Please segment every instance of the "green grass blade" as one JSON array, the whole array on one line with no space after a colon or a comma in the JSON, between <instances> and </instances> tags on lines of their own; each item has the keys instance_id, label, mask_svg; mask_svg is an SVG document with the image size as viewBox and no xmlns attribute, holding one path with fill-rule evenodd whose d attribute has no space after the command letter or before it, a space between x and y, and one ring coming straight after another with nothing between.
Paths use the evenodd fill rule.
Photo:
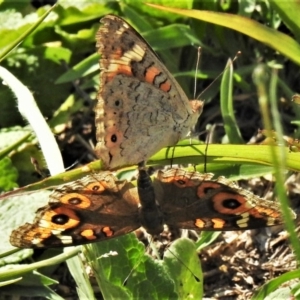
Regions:
<instances>
[{"instance_id":1,"label":"green grass blade","mask_svg":"<svg viewBox=\"0 0 300 300\"><path fill-rule=\"evenodd\" d=\"M78 255L73 257L66 261L67 264L70 272L75 281L77 285L77 291L79 298L83 300L88 299L92 300L96 299L92 288L91 283L87 274L85 271L86 269L82 261ZM65 251L69 251L67 250L65 249Z\"/></svg>"},{"instance_id":2,"label":"green grass blade","mask_svg":"<svg viewBox=\"0 0 300 300\"><path fill-rule=\"evenodd\" d=\"M233 65L231 60L229 60L224 71L222 78L221 84L220 97L221 111L224 123L225 131L228 137L229 142L233 144L242 144L244 143L235 118L233 104L232 89L233 91Z\"/></svg>"},{"instance_id":3,"label":"green grass blade","mask_svg":"<svg viewBox=\"0 0 300 300\"><path fill-rule=\"evenodd\" d=\"M300 246L299 239L294 221L289 210L290 206L290 202L287 197L286 192L285 185L285 168L286 154L283 146L280 146L279 149L280 150L279 155L273 157L274 161L274 166L276 181L276 190L278 199L281 204L281 208L285 222L285 227L289 234L289 239L293 248L297 260L300 264ZM277 70L273 69L271 76L270 87L270 97L271 111L272 117L274 121L274 128L278 135L278 139L279 145L284 145L282 125L282 120L278 110L278 99L276 91L277 91Z\"/></svg>"},{"instance_id":4,"label":"green grass blade","mask_svg":"<svg viewBox=\"0 0 300 300\"><path fill-rule=\"evenodd\" d=\"M57 264L61 263L72 257L76 255L80 252L80 247L76 247L78 248L74 248L69 251L51 258L50 259L46 259L39 262L34 263L27 265L16 265L14 266L10 269L4 269L0 271L0 281L10 280L14 278L20 277L25 274L29 272L31 272L39 268L45 267L50 265Z\"/></svg>"},{"instance_id":5,"label":"green grass blade","mask_svg":"<svg viewBox=\"0 0 300 300\"><path fill-rule=\"evenodd\" d=\"M53 11L56 6L57 5L53 5L48 11L39 18L37 22L36 22L32 25L12 43L7 46L0 54L0 62L15 48L32 32L37 28L50 13L52 11Z\"/></svg>"},{"instance_id":6,"label":"green grass blade","mask_svg":"<svg viewBox=\"0 0 300 300\"><path fill-rule=\"evenodd\" d=\"M289 28L291 30L292 30L298 41L300 40L300 21L299 17L300 5L299 1L289 1L275 0L271 0L273 1L269 1L270 5L274 8L279 15L280 17Z\"/></svg>"},{"instance_id":7,"label":"green grass blade","mask_svg":"<svg viewBox=\"0 0 300 300\"><path fill-rule=\"evenodd\" d=\"M210 144L205 158L206 145L192 144L184 144L174 147L164 148L149 159L148 164L153 165L187 164L186 163L198 165L197 170L203 173L203 163L214 164L214 170L218 170L218 165L222 170L226 164L237 165L249 164L254 165L272 166L271 151L269 145L224 145ZM15 195L27 193L42 189L53 187L73 181L93 172L98 172L104 170L101 161L96 161L79 168L46 178L36 183L31 184L13 191L0 195L0 200ZM298 153L289 151L291 150L287 147L284 148L286 159L286 169L298 172L300 171L300 162ZM273 146L276 153L279 151L279 146ZM130 170L136 167L132 166L123 170ZM270 172L270 169L267 169L265 174ZM262 174L260 169L258 175ZM251 174L255 177L255 172Z\"/></svg>"},{"instance_id":8,"label":"green grass blade","mask_svg":"<svg viewBox=\"0 0 300 300\"><path fill-rule=\"evenodd\" d=\"M264 127L267 131L273 130L272 120L274 120L274 124L279 140L279 144L284 145L281 121L277 106L277 97L276 93L277 85L276 81L277 77L272 72L269 94L267 88L269 77L266 68L262 65L255 69L253 77L257 87L259 98L260 109L263 117ZM280 202L283 215L285 222L285 226L290 235L290 240L295 252L298 262L300 261L300 246L289 208L290 206L287 199L284 186L285 176L285 170L287 167L287 154L283 145L276 148L272 145L270 145L270 158L274 167L274 171L276 179L276 190L279 202Z\"/></svg>"},{"instance_id":9,"label":"green grass blade","mask_svg":"<svg viewBox=\"0 0 300 300\"><path fill-rule=\"evenodd\" d=\"M269 281L265 284L258 290L254 293L251 299L254 300L258 300L265 299L267 295L276 290L282 284L294 279L298 280L300 277L300 270L294 270L296 271L291 271L281 275Z\"/></svg>"},{"instance_id":10,"label":"green grass blade","mask_svg":"<svg viewBox=\"0 0 300 300\"><path fill-rule=\"evenodd\" d=\"M289 36L278 31L261 24L248 18L232 14L219 13L208 11L186 10L167 7L151 4L147 4L147 5L163 10L176 13L184 16L198 19L207 22L233 29L249 36L276 50L277 51L294 61L295 63L300 64L300 46L298 42Z\"/></svg>"}]
</instances>

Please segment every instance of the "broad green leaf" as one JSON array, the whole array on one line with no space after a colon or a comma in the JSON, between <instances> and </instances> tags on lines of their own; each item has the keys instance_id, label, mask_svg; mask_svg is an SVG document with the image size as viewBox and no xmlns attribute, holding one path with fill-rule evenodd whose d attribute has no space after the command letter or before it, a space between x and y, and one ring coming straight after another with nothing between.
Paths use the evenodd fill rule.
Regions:
<instances>
[{"instance_id":1,"label":"broad green leaf","mask_svg":"<svg viewBox=\"0 0 300 300\"><path fill-rule=\"evenodd\" d=\"M181 238L172 243L172 244L164 256L164 263L168 271L170 277L174 280L179 299L202 299L203 295L203 276L200 261L197 253L195 244L190 240L185 238Z\"/></svg>"},{"instance_id":2,"label":"broad green leaf","mask_svg":"<svg viewBox=\"0 0 300 300\"><path fill-rule=\"evenodd\" d=\"M74 66L69 70L61 75L56 81L57 84L59 84L73 81L88 75L94 72L99 70L99 62L98 64L99 58L99 54L95 53L84 59Z\"/></svg>"},{"instance_id":3,"label":"broad green leaf","mask_svg":"<svg viewBox=\"0 0 300 300\"><path fill-rule=\"evenodd\" d=\"M18 176L18 172L16 168L12 165L10 158L6 157L2 158L4 159L0 159L0 174L1 172L0 181L0 191L8 191L14 188L18 187L17 180Z\"/></svg>"},{"instance_id":4,"label":"broad green leaf","mask_svg":"<svg viewBox=\"0 0 300 300\"><path fill-rule=\"evenodd\" d=\"M154 299L167 299L178 298L174 289L174 284L167 274L163 267L157 262L152 260L149 256L145 254L145 249L141 242L137 240L134 234L127 234L127 235L114 239L85 246L85 254L96 276L97 281L103 295L104 299L120 299L124 298L143 299L149 298Z\"/></svg>"},{"instance_id":5,"label":"broad green leaf","mask_svg":"<svg viewBox=\"0 0 300 300\"><path fill-rule=\"evenodd\" d=\"M200 44L198 39L193 32L190 27L182 24L174 24L155 29L150 31L145 32L144 37L149 43L154 45L154 51L168 50L171 48L182 47L195 44L197 45Z\"/></svg>"}]
</instances>

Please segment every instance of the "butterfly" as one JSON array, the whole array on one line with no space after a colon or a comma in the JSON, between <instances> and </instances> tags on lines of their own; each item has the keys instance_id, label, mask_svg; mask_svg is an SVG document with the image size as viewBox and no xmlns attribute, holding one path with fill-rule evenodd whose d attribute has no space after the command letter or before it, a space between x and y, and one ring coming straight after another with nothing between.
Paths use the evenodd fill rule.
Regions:
<instances>
[{"instance_id":1,"label":"butterfly","mask_svg":"<svg viewBox=\"0 0 300 300\"><path fill-rule=\"evenodd\" d=\"M163 147L175 145L180 139L184 138L197 121L202 111L203 102L197 100L189 101L183 90L144 39L127 23L117 16L107 15L101 19L102 25L96 35L98 52L101 56L100 63L100 89L97 96L98 102L95 108L97 130L96 135L97 140L96 153L102 160L107 169L113 169L125 165L136 164L145 161Z\"/></svg>"},{"instance_id":2,"label":"butterfly","mask_svg":"<svg viewBox=\"0 0 300 300\"><path fill-rule=\"evenodd\" d=\"M87 176L73 182L60 186L49 195L49 204L37 210L33 224L27 223L12 232L9 242L14 246L22 248L39 248L60 247L83 244L101 241L127 234L142 226L151 234L158 234L162 232L165 224L173 227L206 231L241 230L251 229L282 224L282 218L278 203L263 199L239 187L234 183L222 177L214 179L211 173L202 174L197 172L188 172L182 169L173 168L167 171L158 171L152 180L145 169L140 168L139 173L137 187L130 182L117 179L109 170Z\"/></svg>"}]
</instances>

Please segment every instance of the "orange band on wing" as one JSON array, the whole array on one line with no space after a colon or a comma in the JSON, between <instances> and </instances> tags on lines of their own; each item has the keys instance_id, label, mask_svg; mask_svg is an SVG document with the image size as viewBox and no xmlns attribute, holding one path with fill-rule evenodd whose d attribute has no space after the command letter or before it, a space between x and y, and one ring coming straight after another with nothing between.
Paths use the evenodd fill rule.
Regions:
<instances>
[{"instance_id":1,"label":"orange band on wing","mask_svg":"<svg viewBox=\"0 0 300 300\"><path fill-rule=\"evenodd\" d=\"M195 224L196 227L200 228L204 228L205 226L205 222L201 219L196 219Z\"/></svg>"},{"instance_id":2,"label":"orange band on wing","mask_svg":"<svg viewBox=\"0 0 300 300\"><path fill-rule=\"evenodd\" d=\"M213 224L213 228L217 229L221 229L223 228L225 223L227 223L223 220L218 218L214 218L211 220Z\"/></svg>"},{"instance_id":3,"label":"orange band on wing","mask_svg":"<svg viewBox=\"0 0 300 300\"><path fill-rule=\"evenodd\" d=\"M151 84L154 84L155 78L157 76L161 74L162 72L158 69L156 67L152 66L153 67L149 67L146 71L145 77L145 81ZM163 91L165 92L169 92L171 88L171 85L169 81L167 79L167 81L161 84L160 84L159 88Z\"/></svg>"},{"instance_id":4,"label":"orange band on wing","mask_svg":"<svg viewBox=\"0 0 300 300\"><path fill-rule=\"evenodd\" d=\"M104 227L102 230L103 233L108 237L110 237L114 235L114 233L111 229L110 227Z\"/></svg>"},{"instance_id":5,"label":"orange band on wing","mask_svg":"<svg viewBox=\"0 0 300 300\"><path fill-rule=\"evenodd\" d=\"M85 229L87 230L83 230L80 234L80 235L89 240L95 240L97 238L94 234L94 231L91 229Z\"/></svg>"},{"instance_id":6,"label":"orange band on wing","mask_svg":"<svg viewBox=\"0 0 300 300\"><path fill-rule=\"evenodd\" d=\"M107 83L113 80L115 76L119 74L123 74L131 77L132 76L133 76L131 67L127 65L115 64L111 64L109 70L106 71L106 76L105 78L106 82L104 83Z\"/></svg>"}]
</instances>

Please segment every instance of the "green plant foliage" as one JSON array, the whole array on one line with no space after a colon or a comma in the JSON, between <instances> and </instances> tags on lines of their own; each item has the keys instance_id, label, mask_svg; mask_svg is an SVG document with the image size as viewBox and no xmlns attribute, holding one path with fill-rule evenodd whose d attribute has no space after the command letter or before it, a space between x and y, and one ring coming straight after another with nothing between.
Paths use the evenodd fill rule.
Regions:
<instances>
[{"instance_id":1,"label":"green plant foliage","mask_svg":"<svg viewBox=\"0 0 300 300\"><path fill-rule=\"evenodd\" d=\"M48 277L37 272L32 273L28 273L23 277L21 281L18 282L13 285L5 285L1 287L1 292L4 294L16 295L17 296L21 294L25 297L42 297L42 298L62 300L64 299L52 290L47 287L58 282Z\"/></svg>"},{"instance_id":2,"label":"green plant foliage","mask_svg":"<svg viewBox=\"0 0 300 300\"><path fill-rule=\"evenodd\" d=\"M6 191L8 191L18 186L16 182L18 174L17 173L17 169L12 165L11 160L7 157L6 157L1 160L0 161L0 168L2 171L2 175L0 179L0 186L1 190Z\"/></svg>"},{"instance_id":3,"label":"green plant foliage","mask_svg":"<svg viewBox=\"0 0 300 300\"><path fill-rule=\"evenodd\" d=\"M300 172L299 152L296 141L291 148L284 141L283 136L299 139L300 107L289 100L299 91L300 38L299 5L298 1L177 1L161 0L147 2L166 7L148 6L142 1L131 0L117 1L60 1L51 11L50 6L34 8L29 0L23 1L3 0L0 5L0 65L8 70L30 89L42 113L59 142L67 168L76 163L78 168L39 181L35 168L30 159L35 158L44 173L44 162L37 142L18 111L14 95L6 85L0 84L0 190L6 191L18 186L30 185L10 194L19 195L7 200L0 197L1 253L0 285L5 286L5 294L12 296L26 295L57 299L62 299L51 288L54 265L71 258L68 265L76 282L78 296L82 299L99 299L89 281L86 264L92 269L104 299L172 299L201 298L206 293L202 290L205 285L197 253L217 240L219 233L204 232L195 244L189 240L180 239L172 244L162 260L152 258L146 254L144 245L136 239L134 234L82 247L84 256L73 257L80 251L75 249L71 254L54 259L56 254L49 252L37 262L32 257L33 250L24 250L14 253L9 243L9 233L17 226L33 219L35 210L47 202L48 192L40 190L75 180L89 173L103 170L100 162L91 162L94 158L87 144L95 143L94 132L91 127L92 109L99 85L99 58L95 51L95 35L99 27L99 19L106 14L113 13L126 19L148 42L158 54L190 98L200 98L205 101L205 108L195 132L205 133L199 137L203 141L210 139L208 147L202 142L185 143L161 150L149 160L148 165L195 164L198 171L206 171L236 179L244 179L275 173L281 186L277 193L287 194L283 182L286 170ZM295 285L291 290L281 289L280 285L300 276L297 269L281 275L266 283L254 294L253 299L286 298L292 294L299 295L299 286ZM263 129L269 116L270 129L275 129L280 138L271 142L277 145L271 149L269 143L262 145L255 143L258 129ZM243 54L217 80L213 82L224 69L229 58L233 58L239 50ZM264 71L264 79L253 78L253 72L262 62ZM121 179L129 178L136 166L118 172ZM201 46L200 69L196 75L197 46ZM30 257L29 265L15 265L11 274L10 266ZM194 77L198 79L194 96ZM293 244L295 253L299 256L297 245ZM212 129L210 137L205 132L208 128ZM25 196L19 192L35 192ZM45 260L47 255L52 256L52 261Z\"/></svg>"},{"instance_id":4,"label":"green plant foliage","mask_svg":"<svg viewBox=\"0 0 300 300\"><path fill-rule=\"evenodd\" d=\"M145 247L136 238L134 234L129 234L122 237L103 243L93 244L86 246L86 254L90 264L94 270L98 283L105 298L135 298L144 299L149 297L152 299L164 299L177 298L174 284L164 267L158 262L153 261L149 256L145 254Z\"/></svg>"},{"instance_id":5,"label":"green plant foliage","mask_svg":"<svg viewBox=\"0 0 300 300\"><path fill-rule=\"evenodd\" d=\"M41 191L28 195L23 195L18 197L8 198L1 202L0 211L0 220L1 230L0 234L2 242L1 245L1 253L11 250L13 248L9 242L9 238L12 228L15 228L24 224L32 221L38 208L47 204L47 196L49 195L49 191ZM12 256L7 257L0 259L0 265L7 263L12 263L17 262L32 254L32 250L25 249L16 253Z\"/></svg>"},{"instance_id":6,"label":"green plant foliage","mask_svg":"<svg viewBox=\"0 0 300 300\"><path fill-rule=\"evenodd\" d=\"M203 277L201 268L199 262L199 258L197 253L195 244L190 239L182 238L175 241L164 255L164 263L166 266L169 275L173 280L176 286L176 289L179 299L185 299L190 298L201 299L203 296Z\"/></svg>"}]
</instances>

